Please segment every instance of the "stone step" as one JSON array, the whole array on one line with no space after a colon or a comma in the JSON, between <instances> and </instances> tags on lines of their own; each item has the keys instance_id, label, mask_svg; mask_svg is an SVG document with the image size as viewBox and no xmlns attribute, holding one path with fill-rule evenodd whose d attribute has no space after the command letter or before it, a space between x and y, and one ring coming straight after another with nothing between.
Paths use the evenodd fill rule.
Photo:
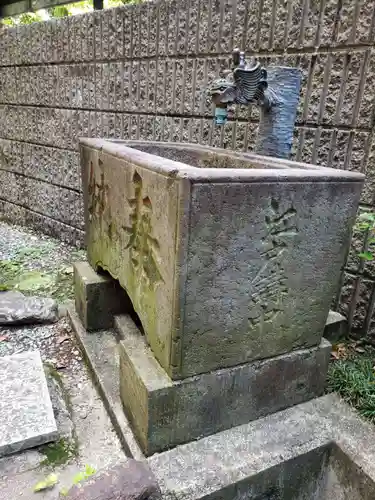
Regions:
<instances>
[{"instance_id":1,"label":"stone step","mask_svg":"<svg viewBox=\"0 0 375 500\"><path fill-rule=\"evenodd\" d=\"M372 424L364 421L333 393L273 414L266 417L175 448L166 452L154 455L148 459L149 466L159 482L164 500L373 500L375 496L375 430Z\"/></svg>"}]
</instances>

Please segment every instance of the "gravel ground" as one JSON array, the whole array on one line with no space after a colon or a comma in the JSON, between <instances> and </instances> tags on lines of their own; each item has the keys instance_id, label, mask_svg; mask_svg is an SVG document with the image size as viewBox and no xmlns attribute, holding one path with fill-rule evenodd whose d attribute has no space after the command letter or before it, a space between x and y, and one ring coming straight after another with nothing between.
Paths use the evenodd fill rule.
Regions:
<instances>
[{"instance_id":1,"label":"gravel ground","mask_svg":"<svg viewBox=\"0 0 375 500\"><path fill-rule=\"evenodd\" d=\"M80 371L82 368L82 358L77 346L72 332L67 320L63 318L53 325L27 326L12 328L0 327L0 356L9 355L19 353L26 351L39 350L43 361L48 363L58 370Z\"/></svg>"},{"instance_id":2,"label":"gravel ground","mask_svg":"<svg viewBox=\"0 0 375 500\"><path fill-rule=\"evenodd\" d=\"M72 262L85 259L85 253L51 238L26 229L8 225L0 221L0 290L15 289L29 295L49 296L61 302L68 300L73 298L73 273Z\"/></svg>"},{"instance_id":3,"label":"gravel ground","mask_svg":"<svg viewBox=\"0 0 375 500\"><path fill-rule=\"evenodd\" d=\"M82 471L87 464L98 470L122 461L126 458L103 404L94 386L75 341L74 335L66 318L62 317L57 323L48 325L30 325L19 327L0 327L0 357L31 350L39 350L43 361L53 366L59 374L66 394L70 401L70 411L77 443L77 455L70 457L67 463L44 465L45 455L41 449L32 449L0 459L0 498L5 500L31 500L38 498L45 500L58 500L61 487L70 487L78 471ZM28 295L52 296L61 303L71 299L73 295L73 282L72 263L77 260L84 260L84 253L56 240L21 227L13 226L0 222L0 285L9 284L11 289L15 288ZM59 482L55 488L37 494L33 493L34 485L52 471L57 474ZM43 281L24 290L17 287L29 272L43 275Z\"/></svg>"},{"instance_id":4,"label":"gravel ground","mask_svg":"<svg viewBox=\"0 0 375 500\"><path fill-rule=\"evenodd\" d=\"M0 222L0 263L5 261L17 264L17 273L21 276L29 271L38 270L51 279L41 286L30 290L21 290L25 293L31 293L44 296L55 295L57 289L59 293L57 299L71 299L73 294L73 286L72 263L77 260L84 260L84 253L59 241L27 229ZM66 319L62 318L59 322L51 325L42 325L5 328L0 328L0 356L8 355L36 349L40 350L43 361L48 362L57 369L62 370L68 368L72 370L79 370L82 363L82 358L78 349L75 344L71 329ZM0 270L0 283L4 279Z\"/></svg>"},{"instance_id":5,"label":"gravel ground","mask_svg":"<svg viewBox=\"0 0 375 500\"><path fill-rule=\"evenodd\" d=\"M28 229L10 225L0 221L0 260L12 260L19 254L20 250L33 249L39 249L40 254L36 251L33 255L30 251L29 269L49 269L53 270L61 267L72 261L72 258L84 258L84 252L78 250L59 241L42 234L40 234Z\"/></svg>"}]
</instances>

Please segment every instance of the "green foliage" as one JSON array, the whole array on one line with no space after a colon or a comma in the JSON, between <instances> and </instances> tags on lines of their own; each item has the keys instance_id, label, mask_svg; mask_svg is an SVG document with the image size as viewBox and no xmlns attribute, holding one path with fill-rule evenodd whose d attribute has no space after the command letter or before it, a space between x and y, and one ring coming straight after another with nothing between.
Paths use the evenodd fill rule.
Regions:
<instances>
[{"instance_id":1,"label":"green foliage","mask_svg":"<svg viewBox=\"0 0 375 500\"><path fill-rule=\"evenodd\" d=\"M11 27L20 24L31 24L31 23L44 21L49 18L60 18L88 12L93 10L93 0L85 0L80 2L70 3L65 5L61 5L49 8L46 11L42 10L34 12L28 12L15 16L1 19L1 23ZM104 8L113 8L128 4L138 4L145 0L104 0Z\"/></svg>"},{"instance_id":2,"label":"green foliage","mask_svg":"<svg viewBox=\"0 0 375 500\"><path fill-rule=\"evenodd\" d=\"M81 14L93 10L93 2L87 0L85 1L77 2L64 5L61 5L50 8L47 11L50 17L55 18L59 18L67 16L71 16L77 14Z\"/></svg>"},{"instance_id":3,"label":"green foliage","mask_svg":"<svg viewBox=\"0 0 375 500\"><path fill-rule=\"evenodd\" d=\"M9 26L11 27L16 25L17 24L15 18L13 17L8 17L1 19L1 23L7 26Z\"/></svg>"},{"instance_id":4,"label":"green foliage","mask_svg":"<svg viewBox=\"0 0 375 500\"><path fill-rule=\"evenodd\" d=\"M34 293L38 291L48 289L54 280L53 276L50 275L39 270L32 270L28 269L28 261L33 260L39 260L45 253L50 251L50 246L39 248L24 248L18 251L14 259L8 260L0 261L0 284L1 288L18 290L27 293Z\"/></svg>"},{"instance_id":5,"label":"green foliage","mask_svg":"<svg viewBox=\"0 0 375 500\"><path fill-rule=\"evenodd\" d=\"M28 13L24 13L19 16L19 24L31 24L35 22L40 22L44 21L44 18L37 12L26 12Z\"/></svg>"},{"instance_id":6,"label":"green foliage","mask_svg":"<svg viewBox=\"0 0 375 500\"><path fill-rule=\"evenodd\" d=\"M51 475L47 476L44 480L40 481L36 484L34 488L34 492L38 492L46 490L52 488L57 484L58 480L58 476L55 474L49 474Z\"/></svg>"},{"instance_id":7,"label":"green foliage","mask_svg":"<svg viewBox=\"0 0 375 500\"><path fill-rule=\"evenodd\" d=\"M366 261L370 261L374 260L374 254L371 247L375 244L375 214L370 212L365 212L359 215L355 228L358 231L366 234L366 244L367 250L358 254L361 259Z\"/></svg>"},{"instance_id":8,"label":"green foliage","mask_svg":"<svg viewBox=\"0 0 375 500\"><path fill-rule=\"evenodd\" d=\"M354 357L347 359L333 362L330 366L328 376L328 384L329 390L339 393L343 399L356 408L363 417L375 422L375 381L374 360L369 357Z\"/></svg>"},{"instance_id":9,"label":"green foliage","mask_svg":"<svg viewBox=\"0 0 375 500\"><path fill-rule=\"evenodd\" d=\"M69 10L67 7L68 6L58 6L48 9L48 11L49 15L53 18L59 18L64 17L70 15Z\"/></svg>"},{"instance_id":10,"label":"green foliage","mask_svg":"<svg viewBox=\"0 0 375 500\"><path fill-rule=\"evenodd\" d=\"M20 273L21 265L18 261L1 260L0 263L0 289L4 291L5 290L9 290L14 288L13 283L19 274Z\"/></svg>"},{"instance_id":11,"label":"green foliage","mask_svg":"<svg viewBox=\"0 0 375 500\"><path fill-rule=\"evenodd\" d=\"M1 23L10 27L15 26L19 24L25 25L26 24L31 24L37 22L41 22L45 20L41 13L43 11L38 11L34 12L27 12L16 16L10 17L8 17L1 19Z\"/></svg>"},{"instance_id":12,"label":"green foliage","mask_svg":"<svg viewBox=\"0 0 375 500\"><path fill-rule=\"evenodd\" d=\"M78 485L96 473L96 470L92 467L86 464L85 469L86 470L77 473L73 478L73 485ZM67 496L69 492L69 489L65 488L63 488L60 492L63 496Z\"/></svg>"},{"instance_id":13,"label":"green foliage","mask_svg":"<svg viewBox=\"0 0 375 500\"><path fill-rule=\"evenodd\" d=\"M35 493L47 490L53 488L58 482L58 475L53 473L42 480L38 482L35 486L33 490ZM72 486L78 485L96 473L95 469L89 465L86 465L84 471L80 471L73 477ZM70 488L62 488L59 493L63 496L67 496Z\"/></svg>"}]
</instances>

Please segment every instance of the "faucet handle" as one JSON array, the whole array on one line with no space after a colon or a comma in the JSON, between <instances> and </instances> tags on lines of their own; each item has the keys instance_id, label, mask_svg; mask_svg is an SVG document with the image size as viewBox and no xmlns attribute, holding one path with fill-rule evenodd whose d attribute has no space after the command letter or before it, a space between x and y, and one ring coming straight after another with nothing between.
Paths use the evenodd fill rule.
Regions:
<instances>
[{"instance_id":1,"label":"faucet handle","mask_svg":"<svg viewBox=\"0 0 375 500\"><path fill-rule=\"evenodd\" d=\"M239 66L241 62L241 54L242 54L239 48L235 48L232 53L232 60L234 68Z\"/></svg>"},{"instance_id":2,"label":"faucet handle","mask_svg":"<svg viewBox=\"0 0 375 500\"><path fill-rule=\"evenodd\" d=\"M245 52L243 51L241 51L240 54L239 66L240 68L244 68L246 67Z\"/></svg>"}]
</instances>

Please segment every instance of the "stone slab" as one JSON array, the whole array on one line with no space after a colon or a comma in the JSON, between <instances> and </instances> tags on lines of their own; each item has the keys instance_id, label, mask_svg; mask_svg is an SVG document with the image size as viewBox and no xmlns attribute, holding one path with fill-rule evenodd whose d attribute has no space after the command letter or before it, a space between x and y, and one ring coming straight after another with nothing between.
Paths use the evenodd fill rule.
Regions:
<instances>
[{"instance_id":1,"label":"stone slab","mask_svg":"<svg viewBox=\"0 0 375 500\"><path fill-rule=\"evenodd\" d=\"M58 439L57 429L42 362L39 351L33 351L0 358L0 457L49 442Z\"/></svg>"},{"instance_id":2,"label":"stone slab","mask_svg":"<svg viewBox=\"0 0 375 500\"><path fill-rule=\"evenodd\" d=\"M21 292L13 291L4 291L0 293L0 325L16 325L42 323L53 323L57 321L59 317L57 302L51 298L35 297L23 295Z\"/></svg>"},{"instance_id":3,"label":"stone slab","mask_svg":"<svg viewBox=\"0 0 375 500\"><path fill-rule=\"evenodd\" d=\"M172 379L179 379L254 360L276 356L297 349L319 345L332 298L335 294L354 222L364 176L356 173L312 166L286 161L282 163L263 157L252 158L248 155L195 145L114 142L97 139L84 139L81 143L81 158L88 256L91 266L105 268L126 290L141 321L148 341L156 358Z\"/></svg>"},{"instance_id":4,"label":"stone slab","mask_svg":"<svg viewBox=\"0 0 375 500\"><path fill-rule=\"evenodd\" d=\"M165 500L285 500L370 500L375 497L375 427L362 419L335 395L330 394L310 401L260 419L175 448L148 458L148 462L158 481ZM345 484L345 474L350 477L351 487ZM341 484L338 490L337 479ZM333 482L336 477L336 489Z\"/></svg>"},{"instance_id":5,"label":"stone slab","mask_svg":"<svg viewBox=\"0 0 375 500\"><path fill-rule=\"evenodd\" d=\"M295 351L277 357L245 364L185 379L181 381L173 381L161 367L153 355L144 337L134 324L129 316L120 316L115 319L116 326L122 337L119 345L120 353L120 392L125 411L144 453L150 455L183 443L233 427L313 398L322 395L324 391L331 346L327 341L323 340L319 347Z\"/></svg>"},{"instance_id":6,"label":"stone slab","mask_svg":"<svg viewBox=\"0 0 375 500\"><path fill-rule=\"evenodd\" d=\"M73 487L65 498L68 500L157 500L161 498L160 490L156 480L147 463L129 459L124 463L100 472L87 480L81 485Z\"/></svg>"},{"instance_id":7,"label":"stone slab","mask_svg":"<svg viewBox=\"0 0 375 500\"><path fill-rule=\"evenodd\" d=\"M348 335L349 331L348 322L346 318L338 312L334 311L329 311L328 317L326 323L324 331L324 337L331 342L335 342L344 337Z\"/></svg>"},{"instance_id":8,"label":"stone slab","mask_svg":"<svg viewBox=\"0 0 375 500\"><path fill-rule=\"evenodd\" d=\"M96 330L110 328L113 326L114 315L123 313L129 311L132 307L129 298L126 293L114 279L107 275L98 273L86 262L76 262L74 266L75 304L78 313L82 323L87 330Z\"/></svg>"}]
</instances>

